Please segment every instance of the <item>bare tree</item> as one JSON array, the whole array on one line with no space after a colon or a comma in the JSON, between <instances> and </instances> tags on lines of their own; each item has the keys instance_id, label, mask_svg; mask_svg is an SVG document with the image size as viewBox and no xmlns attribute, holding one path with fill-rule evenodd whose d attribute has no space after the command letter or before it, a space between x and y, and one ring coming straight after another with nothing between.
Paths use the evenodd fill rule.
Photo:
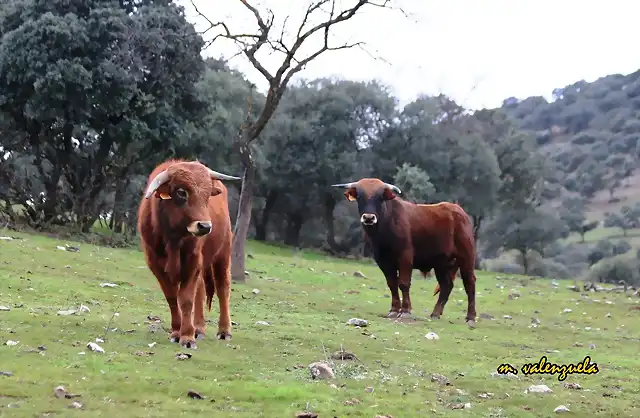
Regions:
<instances>
[{"instance_id":1,"label":"bare tree","mask_svg":"<svg viewBox=\"0 0 640 418\"><path fill-rule=\"evenodd\" d=\"M266 20L257 9L246 0L240 0L245 7L254 15L257 26L255 33L232 33L225 22L214 22L201 13L192 0L190 0L197 14L208 22L208 27L202 34L216 29L220 31L208 42L208 46L220 38L232 40L239 48L239 55L243 54L268 82L269 87L264 104L254 121L248 112L247 121L238 134L235 144L244 168L243 179L233 240L232 277L234 281L245 281L245 245L251 219L252 202L255 167L251 152L251 145L259 136L274 113L282 97L291 78L313 60L325 52L364 46L363 42L348 43L337 46L329 46L329 35L333 26L351 19L365 6L389 8L390 0L354 0L351 7L338 11L335 3L342 3L337 0L315 0L310 3L298 28L293 43L289 45L284 39L286 19L280 32L273 34L274 13L267 9ZM270 72L256 57L257 52L262 49L283 54L284 58L275 73ZM315 33L323 35L324 41L315 51L305 56L301 56L300 49ZM313 15L323 15L322 21L312 26L310 22Z\"/></svg>"}]
</instances>

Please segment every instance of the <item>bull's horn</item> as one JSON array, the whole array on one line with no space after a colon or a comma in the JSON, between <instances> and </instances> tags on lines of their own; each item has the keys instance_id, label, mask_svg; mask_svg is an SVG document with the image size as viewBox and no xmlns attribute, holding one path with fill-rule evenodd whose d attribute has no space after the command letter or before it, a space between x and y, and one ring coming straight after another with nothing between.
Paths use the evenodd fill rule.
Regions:
<instances>
[{"instance_id":1,"label":"bull's horn","mask_svg":"<svg viewBox=\"0 0 640 418\"><path fill-rule=\"evenodd\" d=\"M356 182L349 182L351 183L347 183L337 184L331 185L331 187L341 187L347 189L345 188L350 188L355 187Z\"/></svg>"},{"instance_id":2,"label":"bull's horn","mask_svg":"<svg viewBox=\"0 0 640 418\"><path fill-rule=\"evenodd\" d=\"M169 180L169 174L167 170L164 170L157 175L150 183L145 195L146 200L151 197L151 196L158 188Z\"/></svg>"},{"instance_id":3,"label":"bull's horn","mask_svg":"<svg viewBox=\"0 0 640 418\"><path fill-rule=\"evenodd\" d=\"M401 190L396 186L388 183L385 183L385 188L386 186L389 190L390 189L399 194L401 194Z\"/></svg>"},{"instance_id":4,"label":"bull's horn","mask_svg":"<svg viewBox=\"0 0 640 418\"><path fill-rule=\"evenodd\" d=\"M215 170L208 169L210 175L212 179L225 180L242 180L242 178L228 175L214 171Z\"/></svg>"}]
</instances>

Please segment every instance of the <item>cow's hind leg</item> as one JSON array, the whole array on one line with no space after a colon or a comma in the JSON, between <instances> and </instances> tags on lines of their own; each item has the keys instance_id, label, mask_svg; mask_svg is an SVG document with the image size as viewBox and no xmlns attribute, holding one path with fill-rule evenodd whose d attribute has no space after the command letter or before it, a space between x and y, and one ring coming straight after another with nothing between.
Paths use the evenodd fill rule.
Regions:
<instances>
[{"instance_id":1,"label":"cow's hind leg","mask_svg":"<svg viewBox=\"0 0 640 418\"><path fill-rule=\"evenodd\" d=\"M206 294L204 281L201 277L198 281L195 298L194 309L194 316L195 336L196 340L204 339L205 336L206 326L204 310ZM204 275L211 274L211 268L205 268Z\"/></svg>"},{"instance_id":2,"label":"cow's hind leg","mask_svg":"<svg viewBox=\"0 0 640 418\"><path fill-rule=\"evenodd\" d=\"M214 272L215 292L217 295L219 302L219 310L218 330L216 338L222 340L231 340L232 336L231 331L230 306L231 281L230 262L231 261L225 258L222 260L218 260L214 266Z\"/></svg>"},{"instance_id":3,"label":"cow's hind leg","mask_svg":"<svg viewBox=\"0 0 640 418\"><path fill-rule=\"evenodd\" d=\"M407 317L411 317L412 305L411 307L410 293L412 269L411 265L407 263L402 263L398 275L398 286L402 294L402 300L400 312L397 318Z\"/></svg>"},{"instance_id":4,"label":"cow's hind leg","mask_svg":"<svg viewBox=\"0 0 640 418\"><path fill-rule=\"evenodd\" d=\"M439 266L434 269L440 290L438 299L430 316L433 319L438 319L442 314L451 292L453 288L453 281L457 268L450 268L446 266Z\"/></svg>"}]
</instances>

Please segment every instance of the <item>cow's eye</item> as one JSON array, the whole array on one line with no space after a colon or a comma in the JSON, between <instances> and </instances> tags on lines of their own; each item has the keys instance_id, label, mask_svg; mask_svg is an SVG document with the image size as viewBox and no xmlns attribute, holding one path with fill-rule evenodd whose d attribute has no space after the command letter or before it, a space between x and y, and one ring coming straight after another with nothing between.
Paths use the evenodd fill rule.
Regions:
<instances>
[{"instance_id":1,"label":"cow's eye","mask_svg":"<svg viewBox=\"0 0 640 418\"><path fill-rule=\"evenodd\" d=\"M179 188L175 190L175 193L176 197L182 200L187 200L188 198L188 193L185 189Z\"/></svg>"}]
</instances>

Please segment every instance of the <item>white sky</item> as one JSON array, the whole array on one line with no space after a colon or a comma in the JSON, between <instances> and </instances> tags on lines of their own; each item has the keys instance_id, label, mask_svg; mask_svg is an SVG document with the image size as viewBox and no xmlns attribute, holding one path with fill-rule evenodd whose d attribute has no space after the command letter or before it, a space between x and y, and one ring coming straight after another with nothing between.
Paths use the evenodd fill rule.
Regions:
<instances>
[{"instance_id":1,"label":"white sky","mask_svg":"<svg viewBox=\"0 0 640 418\"><path fill-rule=\"evenodd\" d=\"M552 90L582 79L590 81L612 73L630 73L640 68L640 55L634 52L640 33L637 18L640 14L640 2L632 0L594 0L588 1L566 0L391 0L411 15L407 18L399 12L365 6L357 16L333 28L332 45L363 40L370 55L360 50L328 51L305 68L298 77L311 78L333 76L357 80L377 79L390 86L402 106L421 93L432 94L445 93L469 108L498 107L506 97L514 96L521 99L534 95L550 96ZM257 33L255 19L239 0L194 0L195 6L213 21L225 21L233 33ZM288 14L289 46L310 0L247 0L263 12L269 7L275 14L274 35L280 34L283 20ZM242 54L229 63L244 73L264 92L267 83ZM232 43L220 38L204 54L208 56L231 56L238 50ZM265 53L259 57L273 74L283 58L277 53L269 56ZM190 18L200 29L205 21L197 18L189 0L181 0ZM322 37L316 37L309 44L309 48L318 48ZM344 9L357 0L337 0ZM383 58L376 60L371 55Z\"/></svg>"}]
</instances>

